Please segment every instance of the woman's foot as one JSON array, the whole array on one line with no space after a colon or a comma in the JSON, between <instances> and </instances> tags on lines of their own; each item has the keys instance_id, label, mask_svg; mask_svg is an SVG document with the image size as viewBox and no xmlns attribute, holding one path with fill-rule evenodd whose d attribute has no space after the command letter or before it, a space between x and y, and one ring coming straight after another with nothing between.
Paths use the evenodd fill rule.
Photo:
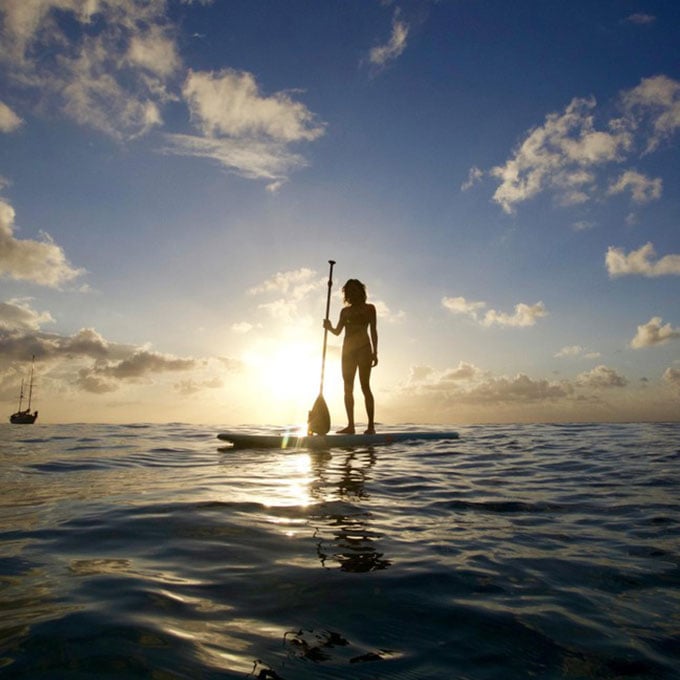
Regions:
<instances>
[{"instance_id":1,"label":"woman's foot","mask_svg":"<svg viewBox=\"0 0 680 680\"><path fill-rule=\"evenodd\" d=\"M368 427L364 432L365 435L371 435L375 434L375 428L373 427Z\"/></svg>"},{"instance_id":2,"label":"woman's foot","mask_svg":"<svg viewBox=\"0 0 680 680\"><path fill-rule=\"evenodd\" d=\"M354 426L349 426L348 424L348 426L342 429L337 431L337 434L355 434L355 430Z\"/></svg>"}]
</instances>

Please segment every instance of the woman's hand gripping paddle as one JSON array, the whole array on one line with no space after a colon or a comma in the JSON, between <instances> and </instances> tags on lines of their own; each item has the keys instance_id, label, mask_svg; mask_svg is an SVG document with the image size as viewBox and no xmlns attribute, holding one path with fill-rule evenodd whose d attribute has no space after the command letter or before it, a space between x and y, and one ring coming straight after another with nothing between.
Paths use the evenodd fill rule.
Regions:
<instances>
[{"instance_id":1,"label":"woman's hand gripping paddle","mask_svg":"<svg viewBox=\"0 0 680 680\"><path fill-rule=\"evenodd\" d=\"M320 390L319 394L312 408L308 414L308 433L313 434L324 435L328 433L331 427L330 414L327 405L323 396L323 388L328 330L324 327L322 360ZM332 284L332 274L335 261L328 260L330 266L328 284L325 319L329 319L330 304Z\"/></svg>"}]
</instances>

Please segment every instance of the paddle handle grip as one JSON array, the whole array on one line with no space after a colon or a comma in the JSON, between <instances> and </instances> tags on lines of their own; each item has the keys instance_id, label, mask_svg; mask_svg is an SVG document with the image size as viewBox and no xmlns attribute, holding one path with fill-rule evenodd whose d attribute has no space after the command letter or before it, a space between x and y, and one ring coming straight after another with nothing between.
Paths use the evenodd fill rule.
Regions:
<instances>
[{"instance_id":1,"label":"paddle handle grip","mask_svg":"<svg viewBox=\"0 0 680 680\"><path fill-rule=\"evenodd\" d=\"M331 294L331 290L333 283L332 278L333 268L336 262L332 260L329 260L330 270L329 269L328 290L326 306L325 318L329 319L330 306Z\"/></svg>"}]
</instances>

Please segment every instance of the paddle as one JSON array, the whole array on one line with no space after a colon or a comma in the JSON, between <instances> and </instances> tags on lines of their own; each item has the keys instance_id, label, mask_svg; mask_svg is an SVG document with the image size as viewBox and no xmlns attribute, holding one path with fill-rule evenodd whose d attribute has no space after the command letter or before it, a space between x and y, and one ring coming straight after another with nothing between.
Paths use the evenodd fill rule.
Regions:
<instances>
[{"instance_id":1,"label":"paddle","mask_svg":"<svg viewBox=\"0 0 680 680\"><path fill-rule=\"evenodd\" d=\"M308 414L308 433L313 434L326 435L329 431L331 426L330 415L327 405L323 396L323 388L328 331L324 327L322 360L320 390L319 394L312 408ZM330 269L329 271L328 288L326 305L325 320L329 319L330 304L332 283L332 274L335 261L329 260Z\"/></svg>"}]
</instances>

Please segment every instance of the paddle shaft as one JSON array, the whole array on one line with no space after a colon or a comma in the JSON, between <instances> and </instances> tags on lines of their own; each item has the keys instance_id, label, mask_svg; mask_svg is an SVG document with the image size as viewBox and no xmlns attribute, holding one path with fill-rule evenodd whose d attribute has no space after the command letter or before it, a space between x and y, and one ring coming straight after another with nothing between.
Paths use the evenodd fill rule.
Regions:
<instances>
[{"instance_id":1,"label":"paddle shaft","mask_svg":"<svg viewBox=\"0 0 680 680\"><path fill-rule=\"evenodd\" d=\"M336 262L332 260L328 260L330 266L329 273L328 286L326 306L325 319L329 319L330 306L332 283L333 285L332 278L333 268ZM325 370L325 365L328 330L324 328L322 359L321 373L320 390L319 394L321 395L323 391L323 387Z\"/></svg>"}]
</instances>

